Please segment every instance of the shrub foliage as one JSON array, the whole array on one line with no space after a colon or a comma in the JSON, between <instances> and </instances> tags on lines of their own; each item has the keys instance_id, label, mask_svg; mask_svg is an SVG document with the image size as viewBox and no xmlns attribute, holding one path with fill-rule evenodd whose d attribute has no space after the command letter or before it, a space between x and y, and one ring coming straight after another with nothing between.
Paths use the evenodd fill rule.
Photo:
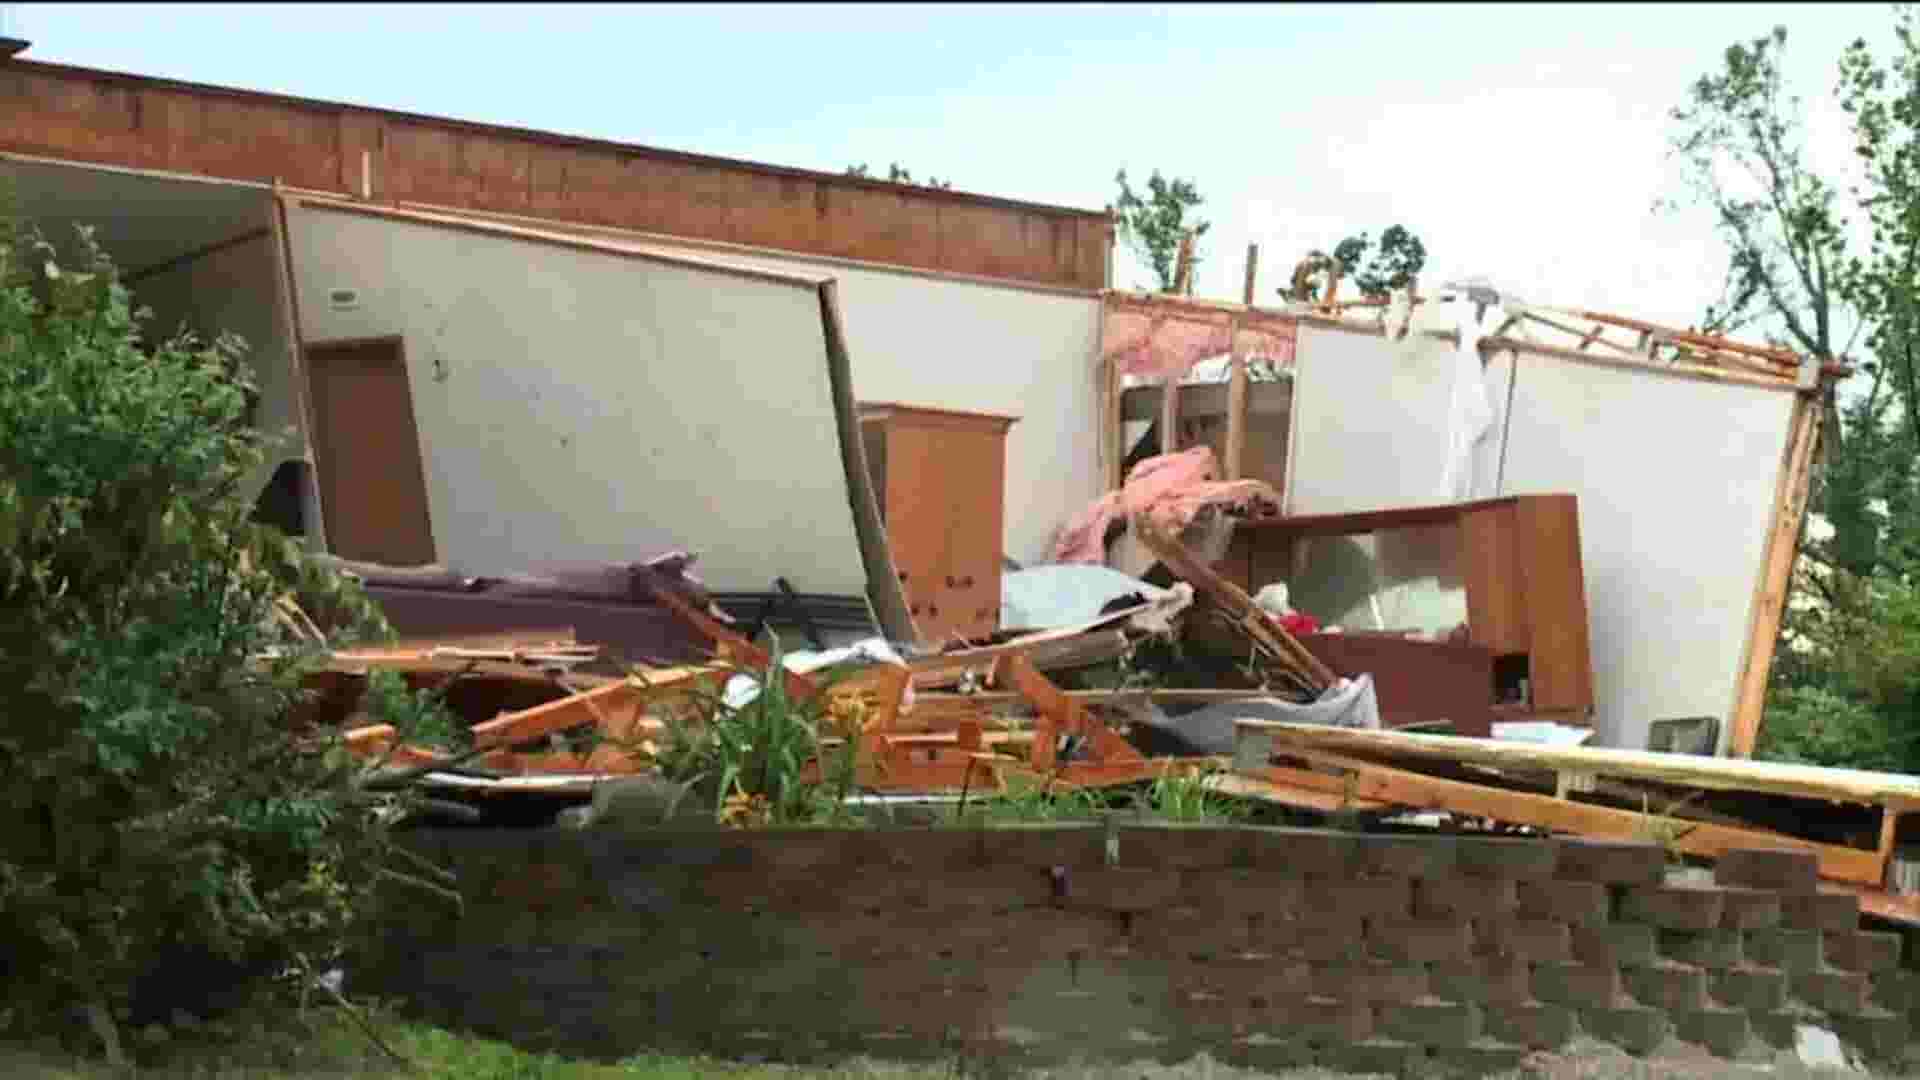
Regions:
<instances>
[{"instance_id":1,"label":"shrub foliage","mask_svg":"<svg viewBox=\"0 0 1920 1080\"><path fill-rule=\"evenodd\" d=\"M392 850L384 837L390 796L373 793L333 731L300 731L292 721L301 678L315 658L276 623L275 601L297 595L345 620L347 631L380 633L385 626L363 595L309 563L294 540L253 522L239 484L263 458L267 440L245 424L249 374L238 339L149 338L111 262L83 230L68 260L38 234L10 224L0 236L0 773L0 955L5 957L0 1021L45 1033L84 1013L98 1032L103 1018L125 1017L133 984L165 956L211 955L268 975L332 960L369 906Z\"/></svg>"}]
</instances>

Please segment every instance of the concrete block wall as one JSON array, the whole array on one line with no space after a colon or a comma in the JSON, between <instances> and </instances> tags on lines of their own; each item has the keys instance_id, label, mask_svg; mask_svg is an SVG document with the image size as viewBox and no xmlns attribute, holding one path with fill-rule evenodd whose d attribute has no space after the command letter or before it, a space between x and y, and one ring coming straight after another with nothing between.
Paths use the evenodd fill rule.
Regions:
<instances>
[{"instance_id":1,"label":"concrete block wall","mask_svg":"<svg viewBox=\"0 0 1920 1080\"><path fill-rule=\"evenodd\" d=\"M410 834L415 850L456 870L467 909L455 919L423 905L398 918L360 971L383 991L408 995L437 1020L522 1042L611 1057L656 1047L792 1055L854 1051L896 1058L968 1047L1041 1061L1091 1057L1185 1059L1204 1049L1217 1059L1260 1069L1313 1064L1357 1071L1494 1073L1582 1034L1644 1054L1675 1037L1735 1059L1791 1043L1796 1023L1820 1023L1883 1058L1903 1051L1920 994L1920 974L1902 969L1899 935L1862 930L1855 898L1819 886L1810 857L1778 850L1728 853L1709 884L1672 881L1662 849L1649 844L1368 834L1254 827L1096 824L1084 826L672 832L445 830Z\"/></svg>"}]
</instances>

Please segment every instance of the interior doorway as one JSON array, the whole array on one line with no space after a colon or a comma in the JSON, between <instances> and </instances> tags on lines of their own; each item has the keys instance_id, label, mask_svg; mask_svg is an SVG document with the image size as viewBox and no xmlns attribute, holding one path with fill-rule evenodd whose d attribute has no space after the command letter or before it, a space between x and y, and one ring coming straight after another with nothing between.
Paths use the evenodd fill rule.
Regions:
<instances>
[{"instance_id":1,"label":"interior doorway","mask_svg":"<svg viewBox=\"0 0 1920 1080\"><path fill-rule=\"evenodd\" d=\"M400 337L313 343L304 349L316 429L313 440L328 547L338 557L397 566L417 566L434 562L435 556L420 444Z\"/></svg>"}]
</instances>

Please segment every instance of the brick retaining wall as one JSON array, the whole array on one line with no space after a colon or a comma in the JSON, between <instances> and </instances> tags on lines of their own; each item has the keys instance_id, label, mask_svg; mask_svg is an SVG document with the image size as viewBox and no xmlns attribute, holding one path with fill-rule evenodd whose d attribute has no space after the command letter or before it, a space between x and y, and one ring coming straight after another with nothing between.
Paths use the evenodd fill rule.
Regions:
<instances>
[{"instance_id":1,"label":"brick retaining wall","mask_svg":"<svg viewBox=\"0 0 1920 1080\"><path fill-rule=\"evenodd\" d=\"M409 834L412 847L456 870L468 909L458 919L421 908L391 927L391 940L359 970L367 983L411 997L435 1020L523 1042L609 1057L651 1048L787 1054L848 1050L895 1058L964 1045L1038 1060L1110 1055L1183 1060L1204 1049L1217 1059L1262 1069L1313 1063L1339 1068L1405 1072L1429 1064L1472 1075L1510 1068L1531 1048L1555 1048L1580 1033L1643 1053L1674 1036L1734 1058L1790 1042L1796 1022L1817 1021L1880 1057L1905 1048L1920 975L1902 968L1900 935L1862 930L1855 899L1817 886L1812 858L1788 852L1729 853L1711 884L1671 884L1660 847L1620 843L1362 834L1297 828L1098 825L739 832L437 830Z\"/></svg>"}]
</instances>

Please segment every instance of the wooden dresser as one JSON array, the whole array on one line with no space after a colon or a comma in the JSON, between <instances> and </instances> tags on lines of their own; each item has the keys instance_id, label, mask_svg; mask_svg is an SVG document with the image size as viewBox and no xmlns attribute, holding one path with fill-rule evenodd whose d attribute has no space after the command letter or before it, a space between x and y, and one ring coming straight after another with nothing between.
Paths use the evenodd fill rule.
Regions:
<instances>
[{"instance_id":1,"label":"wooden dresser","mask_svg":"<svg viewBox=\"0 0 1920 1080\"><path fill-rule=\"evenodd\" d=\"M1341 514L1256 519L1240 523L1220 571L1253 593L1268 582L1287 581L1294 606L1325 621L1341 615L1314 609L1310 599L1321 584L1314 576L1338 572L1363 582L1368 572L1366 548L1357 543L1333 554L1324 542L1368 541L1376 554L1384 542L1417 552L1423 573L1432 573L1446 594L1440 604L1429 604L1428 620L1443 619L1450 603L1467 629L1451 645L1477 647L1491 654L1491 679L1485 697L1492 719L1537 717L1584 725L1595 701L1576 496L1554 494L1517 496L1447 505ZM1416 639L1403 644L1435 653L1419 663L1396 664L1383 653L1373 660L1383 668L1374 673L1383 705L1402 690L1386 684L1404 675L1416 693L1433 682L1417 668L1441 659L1447 645ZM1398 631L1389 608L1384 629L1368 622L1380 609L1346 603L1350 631ZM1364 647L1355 639L1342 652ZM1389 667L1406 667L1399 676Z\"/></svg>"},{"instance_id":2,"label":"wooden dresser","mask_svg":"<svg viewBox=\"0 0 1920 1080\"><path fill-rule=\"evenodd\" d=\"M858 408L861 432L882 519L911 614L923 642L932 645L990 635L998 629L1003 558L1006 434L1017 417L929 408L892 403L861 403Z\"/></svg>"}]
</instances>

